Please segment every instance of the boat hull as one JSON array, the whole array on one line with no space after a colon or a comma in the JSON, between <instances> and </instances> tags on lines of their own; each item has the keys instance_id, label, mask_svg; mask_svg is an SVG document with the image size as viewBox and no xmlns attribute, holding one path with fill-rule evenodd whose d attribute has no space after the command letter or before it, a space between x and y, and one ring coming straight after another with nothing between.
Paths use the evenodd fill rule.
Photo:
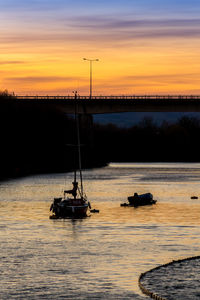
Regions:
<instances>
[{"instance_id":1,"label":"boat hull","mask_svg":"<svg viewBox=\"0 0 200 300\"><path fill-rule=\"evenodd\" d=\"M133 196L128 197L129 205L132 206L136 207L139 206L149 205L156 204L157 201L153 199L153 195L149 193L144 194L140 195L139 196L136 192Z\"/></svg>"},{"instance_id":2,"label":"boat hull","mask_svg":"<svg viewBox=\"0 0 200 300\"><path fill-rule=\"evenodd\" d=\"M87 216L88 205L84 205L82 206L60 206L57 211L56 216L63 218L68 217L83 217Z\"/></svg>"},{"instance_id":3,"label":"boat hull","mask_svg":"<svg viewBox=\"0 0 200 300\"><path fill-rule=\"evenodd\" d=\"M55 217L59 218L74 217L86 217L87 215L88 208L89 206L87 202L84 202L79 199L75 200L76 201L71 200L65 201L67 200L61 200L55 201L55 199L50 209L53 213L53 218Z\"/></svg>"},{"instance_id":4,"label":"boat hull","mask_svg":"<svg viewBox=\"0 0 200 300\"><path fill-rule=\"evenodd\" d=\"M156 204L157 201L155 200L136 200L131 198L133 197L128 197L129 205L132 206L136 207L140 206L151 205Z\"/></svg>"}]
</instances>

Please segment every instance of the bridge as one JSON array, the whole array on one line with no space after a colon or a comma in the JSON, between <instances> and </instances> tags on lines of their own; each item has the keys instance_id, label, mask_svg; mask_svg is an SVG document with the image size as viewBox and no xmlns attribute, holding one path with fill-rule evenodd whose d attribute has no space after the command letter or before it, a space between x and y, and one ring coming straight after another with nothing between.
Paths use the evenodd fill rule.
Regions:
<instances>
[{"instance_id":1,"label":"bridge","mask_svg":"<svg viewBox=\"0 0 200 300\"><path fill-rule=\"evenodd\" d=\"M79 114L103 114L108 113L131 112L200 112L200 95L150 95L114 96L92 96L92 98L88 96L81 96L77 95L76 97L74 96L15 96L16 101L23 104L28 105L50 106L54 109L56 109L65 113L74 113L75 102L77 104L77 109Z\"/></svg>"}]
</instances>

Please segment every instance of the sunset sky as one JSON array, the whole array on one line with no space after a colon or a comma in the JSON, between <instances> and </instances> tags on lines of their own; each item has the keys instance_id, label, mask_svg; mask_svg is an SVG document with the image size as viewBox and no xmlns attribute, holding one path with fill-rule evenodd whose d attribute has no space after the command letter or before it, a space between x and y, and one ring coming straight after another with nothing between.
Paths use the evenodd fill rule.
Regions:
<instances>
[{"instance_id":1,"label":"sunset sky","mask_svg":"<svg viewBox=\"0 0 200 300\"><path fill-rule=\"evenodd\" d=\"M80 95L89 95L89 62L83 61L83 57L90 58L97 58L101 61L93 63L94 94L116 94L200 94L200 0L170 0L166 1L160 0L96 0L9 0L0 0L0 34L1 38L0 49L0 90L6 89L17 94L71 95L73 90L77 89Z\"/></svg>"}]
</instances>

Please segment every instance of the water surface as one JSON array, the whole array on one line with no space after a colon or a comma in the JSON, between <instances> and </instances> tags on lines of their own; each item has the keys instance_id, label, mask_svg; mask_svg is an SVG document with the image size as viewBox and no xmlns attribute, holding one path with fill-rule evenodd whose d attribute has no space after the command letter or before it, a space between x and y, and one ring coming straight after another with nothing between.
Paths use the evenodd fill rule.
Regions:
<instances>
[{"instance_id":1,"label":"water surface","mask_svg":"<svg viewBox=\"0 0 200 300\"><path fill-rule=\"evenodd\" d=\"M137 281L140 273L169 261L199 254L200 217L200 200L190 200L192 195L200 196L200 164L165 164L161 163L141 164L121 164L113 163L102 169L85 170L84 175L85 191L94 208L99 209L100 213L81 220L49 220L49 210L53 197L60 196L66 187L70 188L73 178L71 173L67 174L38 175L19 179L1 182L0 187L0 258L1 264L0 299L137 299L145 299L139 290ZM156 205L136 208L126 207L120 207L120 203L126 202L127 197L135 192L142 193L151 192L158 201ZM190 299L187 294L185 299Z\"/></svg>"}]
</instances>

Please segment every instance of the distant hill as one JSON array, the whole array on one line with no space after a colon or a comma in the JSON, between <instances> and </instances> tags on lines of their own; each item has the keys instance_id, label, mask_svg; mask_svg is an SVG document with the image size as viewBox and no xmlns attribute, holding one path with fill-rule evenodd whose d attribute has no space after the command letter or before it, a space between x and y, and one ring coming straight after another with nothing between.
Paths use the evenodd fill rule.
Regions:
<instances>
[{"instance_id":1,"label":"distant hill","mask_svg":"<svg viewBox=\"0 0 200 300\"><path fill-rule=\"evenodd\" d=\"M147 117L148 118L152 118L154 122L158 125L162 124L163 121L167 121L170 123L174 123L178 121L183 116L200 118L200 113L176 113L178 112L170 113L157 113L129 112L125 112L127 113L123 113L103 114L93 115L94 121L100 124L105 124L103 125L110 123L114 124L120 127L124 127L128 128L133 126L137 124Z\"/></svg>"}]
</instances>

